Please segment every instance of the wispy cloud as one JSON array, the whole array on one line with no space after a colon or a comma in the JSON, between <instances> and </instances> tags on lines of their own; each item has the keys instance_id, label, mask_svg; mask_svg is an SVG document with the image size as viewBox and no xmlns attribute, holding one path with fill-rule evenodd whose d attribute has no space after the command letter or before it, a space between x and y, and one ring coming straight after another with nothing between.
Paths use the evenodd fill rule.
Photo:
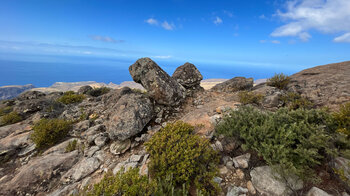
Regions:
<instances>
[{"instance_id":1,"label":"wispy cloud","mask_svg":"<svg viewBox=\"0 0 350 196\"><path fill-rule=\"evenodd\" d=\"M164 21L161 25L164 29L168 30L172 30L176 27L175 26L172 22L170 25L167 21Z\"/></svg>"},{"instance_id":2,"label":"wispy cloud","mask_svg":"<svg viewBox=\"0 0 350 196\"><path fill-rule=\"evenodd\" d=\"M276 44L280 44L281 42L278 40L260 40L259 42L263 44L268 43Z\"/></svg>"},{"instance_id":3,"label":"wispy cloud","mask_svg":"<svg viewBox=\"0 0 350 196\"><path fill-rule=\"evenodd\" d=\"M223 21L220 17L216 16L213 22L214 24L218 25L223 23Z\"/></svg>"},{"instance_id":4,"label":"wispy cloud","mask_svg":"<svg viewBox=\"0 0 350 196\"><path fill-rule=\"evenodd\" d=\"M150 19L145 20L145 22L151 25L158 25L159 23L157 22L159 21L153 18L148 18Z\"/></svg>"},{"instance_id":5,"label":"wispy cloud","mask_svg":"<svg viewBox=\"0 0 350 196\"><path fill-rule=\"evenodd\" d=\"M229 11L225 10L222 12L229 17L232 18L233 17L233 13Z\"/></svg>"},{"instance_id":6,"label":"wispy cloud","mask_svg":"<svg viewBox=\"0 0 350 196\"><path fill-rule=\"evenodd\" d=\"M106 42L111 43L120 43L124 42L124 40L120 40L112 39L114 38L107 36L93 35L89 37L92 39L98 41Z\"/></svg>"},{"instance_id":7,"label":"wispy cloud","mask_svg":"<svg viewBox=\"0 0 350 196\"><path fill-rule=\"evenodd\" d=\"M161 59L168 59L173 57L169 55L165 55L167 56L152 56L152 58Z\"/></svg>"},{"instance_id":8,"label":"wispy cloud","mask_svg":"<svg viewBox=\"0 0 350 196\"><path fill-rule=\"evenodd\" d=\"M267 17L263 14L258 17L261 19L267 19Z\"/></svg>"},{"instance_id":9,"label":"wispy cloud","mask_svg":"<svg viewBox=\"0 0 350 196\"><path fill-rule=\"evenodd\" d=\"M292 36L299 37L303 41L308 41L312 37L309 32L311 30L315 30L320 32L329 34L336 33L340 33L344 34L333 39L336 42L347 42L350 32L350 0L327 0L329 1L321 0L293 0L286 3L286 8L287 8L285 12L278 10L276 16L277 16L288 23L276 29L271 33L271 36L279 37L284 36Z\"/></svg>"}]
</instances>

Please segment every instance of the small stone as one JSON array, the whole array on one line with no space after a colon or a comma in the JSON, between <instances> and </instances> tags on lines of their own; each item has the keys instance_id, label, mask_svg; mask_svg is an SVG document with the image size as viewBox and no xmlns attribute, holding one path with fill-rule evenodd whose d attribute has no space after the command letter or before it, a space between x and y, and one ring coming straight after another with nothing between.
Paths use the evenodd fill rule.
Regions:
<instances>
[{"instance_id":1,"label":"small stone","mask_svg":"<svg viewBox=\"0 0 350 196\"><path fill-rule=\"evenodd\" d=\"M131 146L131 141L132 140L128 139L124 141L118 141L120 140L115 141L110 147L110 152L115 155L117 155L125 153Z\"/></svg>"},{"instance_id":2,"label":"small stone","mask_svg":"<svg viewBox=\"0 0 350 196\"><path fill-rule=\"evenodd\" d=\"M118 163L113 170L113 174L115 175L116 174L124 167L125 163L123 162L119 163Z\"/></svg>"},{"instance_id":3,"label":"small stone","mask_svg":"<svg viewBox=\"0 0 350 196\"><path fill-rule=\"evenodd\" d=\"M223 148L221 142L217 140L214 144L211 145L214 150L222 152L223 150Z\"/></svg>"},{"instance_id":4,"label":"small stone","mask_svg":"<svg viewBox=\"0 0 350 196\"><path fill-rule=\"evenodd\" d=\"M236 172L237 177L242 180L243 180L245 175L244 176L244 172L240 169L237 169Z\"/></svg>"},{"instance_id":5,"label":"small stone","mask_svg":"<svg viewBox=\"0 0 350 196\"><path fill-rule=\"evenodd\" d=\"M228 191L226 195L227 196L238 196L242 194L248 193L248 189L242 187L230 186L228 189Z\"/></svg>"},{"instance_id":6,"label":"small stone","mask_svg":"<svg viewBox=\"0 0 350 196\"><path fill-rule=\"evenodd\" d=\"M141 160L142 156L143 155L133 155L129 158L129 162L139 162Z\"/></svg>"},{"instance_id":7,"label":"small stone","mask_svg":"<svg viewBox=\"0 0 350 196\"><path fill-rule=\"evenodd\" d=\"M228 170L226 166L224 166L219 169L219 173L222 175L226 175L228 172Z\"/></svg>"},{"instance_id":8,"label":"small stone","mask_svg":"<svg viewBox=\"0 0 350 196\"><path fill-rule=\"evenodd\" d=\"M248 168L248 166L249 160L251 156L250 153L246 153L246 154L238 156L234 158L233 157L234 164L235 162L235 167L244 168L242 169Z\"/></svg>"},{"instance_id":9,"label":"small stone","mask_svg":"<svg viewBox=\"0 0 350 196\"><path fill-rule=\"evenodd\" d=\"M104 136L99 136L95 138L94 143L99 147L103 147L106 143L108 141L108 137Z\"/></svg>"},{"instance_id":10,"label":"small stone","mask_svg":"<svg viewBox=\"0 0 350 196\"><path fill-rule=\"evenodd\" d=\"M253 185L251 181L248 181L247 184L247 188L250 194L255 195L256 194L256 190Z\"/></svg>"},{"instance_id":11,"label":"small stone","mask_svg":"<svg viewBox=\"0 0 350 196\"><path fill-rule=\"evenodd\" d=\"M233 169L233 165L234 165L233 161L229 161L226 163L226 167L230 169Z\"/></svg>"},{"instance_id":12,"label":"small stone","mask_svg":"<svg viewBox=\"0 0 350 196\"><path fill-rule=\"evenodd\" d=\"M93 146L87 151L86 156L88 157L92 157L94 154L96 152L101 149L97 146Z\"/></svg>"},{"instance_id":13,"label":"small stone","mask_svg":"<svg viewBox=\"0 0 350 196\"><path fill-rule=\"evenodd\" d=\"M312 187L309 191L306 196L331 196L331 195L324 191L316 187Z\"/></svg>"},{"instance_id":14,"label":"small stone","mask_svg":"<svg viewBox=\"0 0 350 196\"><path fill-rule=\"evenodd\" d=\"M213 181L218 184L220 184L221 183L223 179L219 177L214 177Z\"/></svg>"},{"instance_id":15,"label":"small stone","mask_svg":"<svg viewBox=\"0 0 350 196\"><path fill-rule=\"evenodd\" d=\"M128 171L130 169L136 168L138 164L137 162L132 162L125 164L125 171Z\"/></svg>"},{"instance_id":16,"label":"small stone","mask_svg":"<svg viewBox=\"0 0 350 196\"><path fill-rule=\"evenodd\" d=\"M221 119L221 115L217 114L215 115L210 117L210 121L213 125L217 125Z\"/></svg>"}]
</instances>

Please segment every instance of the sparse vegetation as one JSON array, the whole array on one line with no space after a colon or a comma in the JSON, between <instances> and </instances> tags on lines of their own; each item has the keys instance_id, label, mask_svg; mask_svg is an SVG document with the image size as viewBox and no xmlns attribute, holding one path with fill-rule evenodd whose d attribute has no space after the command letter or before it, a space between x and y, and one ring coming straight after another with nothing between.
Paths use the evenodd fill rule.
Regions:
<instances>
[{"instance_id":1,"label":"sparse vegetation","mask_svg":"<svg viewBox=\"0 0 350 196\"><path fill-rule=\"evenodd\" d=\"M217 165L219 161L219 158L216 152L211 148L208 140L200 138L198 135L193 135L194 127L180 121L175 123L170 123L165 127L154 135L145 145L151 160L149 167L151 175L155 178L161 178L165 176L173 176L174 183L176 187L181 187L184 183L186 187L194 187L206 195L217 195L219 188L217 184L212 180L217 174Z\"/></svg>"},{"instance_id":2,"label":"sparse vegetation","mask_svg":"<svg viewBox=\"0 0 350 196\"><path fill-rule=\"evenodd\" d=\"M97 88L94 88L86 93L86 94L96 97L100 96L107 93L111 90L111 88L105 87L101 87Z\"/></svg>"},{"instance_id":3,"label":"sparse vegetation","mask_svg":"<svg viewBox=\"0 0 350 196\"><path fill-rule=\"evenodd\" d=\"M240 139L243 143L242 147L244 150L251 149L256 151L270 165L280 165L282 174L288 174L293 173L304 179L312 177L314 173L313 170L314 166L319 165L326 160L327 156L332 155L335 151L333 144L333 136L335 128L331 115L325 111L312 109L313 110L296 109L298 110L289 110L285 108L281 108L274 113L265 111L261 111L253 107L244 106L235 111L231 111L216 128L218 133L227 136L234 136Z\"/></svg>"},{"instance_id":4,"label":"sparse vegetation","mask_svg":"<svg viewBox=\"0 0 350 196\"><path fill-rule=\"evenodd\" d=\"M71 128L72 122L61 119L41 119L40 121L36 123L33 127L33 132L31 136L31 138L34 142L35 143L37 148L39 149L43 149L49 147L50 147L57 143L65 137L66 137Z\"/></svg>"},{"instance_id":5,"label":"sparse vegetation","mask_svg":"<svg viewBox=\"0 0 350 196\"><path fill-rule=\"evenodd\" d=\"M83 95L77 94L73 91L69 91L65 92L60 98L59 97L57 101L62 103L65 104L69 104L78 103L82 102L85 98L85 96Z\"/></svg>"},{"instance_id":6,"label":"sparse vegetation","mask_svg":"<svg viewBox=\"0 0 350 196\"><path fill-rule=\"evenodd\" d=\"M335 120L336 120L338 127L337 131L345 135L350 139L350 102L349 102L345 104L340 106L340 108L339 112L335 112L333 115Z\"/></svg>"},{"instance_id":7,"label":"sparse vegetation","mask_svg":"<svg viewBox=\"0 0 350 196\"><path fill-rule=\"evenodd\" d=\"M253 104L260 105L262 100L263 100L264 96L262 94L246 91L240 91L238 94L239 97L239 101L243 104Z\"/></svg>"},{"instance_id":8,"label":"sparse vegetation","mask_svg":"<svg viewBox=\"0 0 350 196\"><path fill-rule=\"evenodd\" d=\"M17 112L13 111L9 113L4 115L1 117L0 118L0 126L2 126L16 123L22 121L23 119Z\"/></svg>"},{"instance_id":9,"label":"sparse vegetation","mask_svg":"<svg viewBox=\"0 0 350 196\"><path fill-rule=\"evenodd\" d=\"M75 138L74 140L69 142L65 149L66 152L71 152L77 149L78 145L77 147L77 141Z\"/></svg>"},{"instance_id":10,"label":"sparse vegetation","mask_svg":"<svg viewBox=\"0 0 350 196\"><path fill-rule=\"evenodd\" d=\"M267 85L275 87L282 90L286 89L286 88L290 81L290 77L286 75L285 75L282 73L278 74L276 74L272 77L267 80Z\"/></svg>"},{"instance_id":11,"label":"sparse vegetation","mask_svg":"<svg viewBox=\"0 0 350 196\"><path fill-rule=\"evenodd\" d=\"M12 113L12 107L8 106L6 107L0 108L0 117L4 115L9 114L11 111Z\"/></svg>"},{"instance_id":12,"label":"sparse vegetation","mask_svg":"<svg viewBox=\"0 0 350 196\"><path fill-rule=\"evenodd\" d=\"M299 94L294 92L289 92L286 94L281 96L280 100L282 101L282 105L283 107L287 107L292 110L298 109L300 108L309 109L313 108L313 106L312 102L307 99L308 98L303 97Z\"/></svg>"}]
</instances>

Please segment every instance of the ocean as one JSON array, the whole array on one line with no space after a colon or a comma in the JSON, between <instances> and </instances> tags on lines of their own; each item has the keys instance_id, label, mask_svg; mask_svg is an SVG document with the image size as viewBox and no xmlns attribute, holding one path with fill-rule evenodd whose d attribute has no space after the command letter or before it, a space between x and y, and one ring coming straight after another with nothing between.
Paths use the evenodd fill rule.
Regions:
<instances>
[{"instance_id":1,"label":"ocean","mask_svg":"<svg viewBox=\"0 0 350 196\"><path fill-rule=\"evenodd\" d=\"M127 68L138 59L128 60L108 60L93 60L89 61L59 62L27 61L5 60L0 60L0 86L11 85L17 85L32 84L38 87L47 87L56 82L68 82L91 81L102 82L107 83L112 82L116 84L119 84L124 81L131 81L132 79ZM272 76L276 73L292 74L301 70L294 70L290 68L272 67L240 65L229 65L194 63L205 79L216 78L222 78L229 79L237 76L252 77L256 80L257 79L268 78ZM176 68L186 62L158 61L157 62L168 74L172 75Z\"/></svg>"}]
</instances>

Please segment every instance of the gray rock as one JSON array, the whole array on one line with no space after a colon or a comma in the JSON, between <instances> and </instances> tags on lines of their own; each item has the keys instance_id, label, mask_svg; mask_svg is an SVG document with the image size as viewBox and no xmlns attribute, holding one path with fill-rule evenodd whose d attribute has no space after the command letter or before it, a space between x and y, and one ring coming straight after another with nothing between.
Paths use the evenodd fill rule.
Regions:
<instances>
[{"instance_id":1,"label":"gray rock","mask_svg":"<svg viewBox=\"0 0 350 196\"><path fill-rule=\"evenodd\" d=\"M232 159L234 164L236 168L244 168L242 169L248 168L249 161L251 156L250 153L246 153L246 154L235 157Z\"/></svg>"},{"instance_id":2,"label":"gray rock","mask_svg":"<svg viewBox=\"0 0 350 196\"><path fill-rule=\"evenodd\" d=\"M94 139L94 143L99 147L103 147L106 143L108 141L108 137L107 137L103 135L100 135Z\"/></svg>"},{"instance_id":3,"label":"gray rock","mask_svg":"<svg viewBox=\"0 0 350 196\"><path fill-rule=\"evenodd\" d=\"M118 140L112 143L110 147L110 152L115 155L117 155L125 153L131 146L131 141L132 140L128 139L123 141Z\"/></svg>"},{"instance_id":4,"label":"gray rock","mask_svg":"<svg viewBox=\"0 0 350 196\"><path fill-rule=\"evenodd\" d=\"M316 187L312 187L308 192L306 195L307 196L331 196L331 195L324 191Z\"/></svg>"},{"instance_id":5,"label":"gray rock","mask_svg":"<svg viewBox=\"0 0 350 196\"><path fill-rule=\"evenodd\" d=\"M153 105L150 100L150 99L145 96L141 94L128 94L121 97L118 101L114 108L114 113L111 114L108 121L106 123L107 127L107 131L109 135L110 139L114 140L118 139L121 140L125 140L139 133L143 130L145 126L153 117Z\"/></svg>"},{"instance_id":6,"label":"gray rock","mask_svg":"<svg viewBox=\"0 0 350 196\"><path fill-rule=\"evenodd\" d=\"M87 131L85 130L89 129L90 125L90 121L88 120L84 120L82 121L81 121L74 125L73 129L80 132Z\"/></svg>"},{"instance_id":7,"label":"gray rock","mask_svg":"<svg viewBox=\"0 0 350 196\"><path fill-rule=\"evenodd\" d=\"M342 157L337 157L336 159L335 157L334 164L334 169L337 171L342 171L344 173L344 177L345 177L350 180L350 160L346 159ZM342 179L341 177L340 179Z\"/></svg>"},{"instance_id":8,"label":"gray rock","mask_svg":"<svg viewBox=\"0 0 350 196\"><path fill-rule=\"evenodd\" d=\"M14 133L0 140L0 162L2 157L8 156L8 157L18 153L17 151L26 147L30 144L32 144L30 140L29 141L30 135L29 131L24 133L20 134L16 134Z\"/></svg>"},{"instance_id":9,"label":"gray rock","mask_svg":"<svg viewBox=\"0 0 350 196\"><path fill-rule=\"evenodd\" d=\"M115 175L116 174L124 167L125 167L125 162L121 162L117 164L113 170L113 174Z\"/></svg>"},{"instance_id":10,"label":"gray rock","mask_svg":"<svg viewBox=\"0 0 350 196\"><path fill-rule=\"evenodd\" d=\"M85 86L83 86L79 88L78 93L81 94L86 94L90 91L94 89L90 86L88 85Z\"/></svg>"},{"instance_id":11,"label":"gray rock","mask_svg":"<svg viewBox=\"0 0 350 196\"><path fill-rule=\"evenodd\" d=\"M200 83L203 78L203 77L199 71L193 64L186 62L185 64L177 68L173 74L172 77L173 78L184 87L186 88L186 95L188 96L192 96L194 92L201 91L205 90L200 86Z\"/></svg>"},{"instance_id":12,"label":"gray rock","mask_svg":"<svg viewBox=\"0 0 350 196\"><path fill-rule=\"evenodd\" d=\"M236 77L221 83L220 83L216 85L211 89L212 91L225 92L230 93L242 90L248 90L252 88L253 86L253 78L237 77Z\"/></svg>"},{"instance_id":13,"label":"gray rock","mask_svg":"<svg viewBox=\"0 0 350 196\"><path fill-rule=\"evenodd\" d=\"M91 146L93 147L89 148L86 154L87 157L92 157L95 153L96 152L101 149L97 146Z\"/></svg>"},{"instance_id":14,"label":"gray rock","mask_svg":"<svg viewBox=\"0 0 350 196\"><path fill-rule=\"evenodd\" d=\"M138 162L142 159L142 155L133 155L129 158L129 162Z\"/></svg>"},{"instance_id":15,"label":"gray rock","mask_svg":"<svg viewBox=\"0 0 350 196\"><path fill-rule=\"evenodd\" d=\"M89 157L91 158L85 158L78 163L65 174L62 176L61 181L64 183L76 182L89 175L98 169L101 163L100 162L97 158L93 157Z\"/></svg>"},{"instance_id":16,"label":"gray rock","mask_svg":"<svg viewBox=\"0 0 350 196\"><path fill-rule=\"evenodd\" d=\"M221 183L223 179L219 177L214 177L213 181L218 184L220 184Z\"/></svg>"},{"instance_id":17,"label":"gray rock","mask_svg":"<svg viewBox=\"0 0 350 196\"><path fill-rule=\"evenodd\" d=\"M238 196L242 194L243 192L243 194L248 193L248 189L242 187L230 186L228 189L228 191L226 195L227 196Z\"/></svg>"},{"instance_id":18,"label":"gray rock","mask_svg":"<svg viewBox=\"0 0 350 196\"><path fill-rule=\"evenodd\" d=\"M282 96L283 92L275 87L267 86L266 84L262 84L254 87L252 92L263 95L264 97L262 101L262 106L266 108L276 108L280 106L281 106L282 102L281 103L280 97Z\"/></svg>"},{"instance_id":19,"label":"gray rock","mask_svg":"<svg viewBox=\"0 0 350 196\"><path fill-rule=\"evenodd\" d=\"M284 181L279 174L272 170L271 167L267 166L262 166L254 169L250 172L252 184L257 190L259 192L262 194L277 196L285 196L290 195L294 192L287 187L290 187L295 190L299 190L303 188L303 182L296 177L294 176L290 176L287 178L287 182Z\"/></svg>"},{"instance_id":20,"label":"gray rock","mask_svg":"<svg viewBox=\"0 0 350 196\"><path fill-rule=\"evenodd\" d=\"M223 151L223 147L220 141L217 140L214 144L211 144L212 148L217 151L222 152Z\"/></svg>"},{"instance_id":21,"label":"gray rock","mask_svg":"<svg viewBox=\"0 0 350 196\"><path fill-rule=\"evenodd\" d=\"M141 84L147 91L148 95L154 99L157 103L164 105L168 105L172 106L177 105L185 98L185 88L180 85L176 80L172 78L153 61L149 58L142 58L137 60L134 64L129 67L129 71L134 81Z\"/></svg>"}]
</instances>

